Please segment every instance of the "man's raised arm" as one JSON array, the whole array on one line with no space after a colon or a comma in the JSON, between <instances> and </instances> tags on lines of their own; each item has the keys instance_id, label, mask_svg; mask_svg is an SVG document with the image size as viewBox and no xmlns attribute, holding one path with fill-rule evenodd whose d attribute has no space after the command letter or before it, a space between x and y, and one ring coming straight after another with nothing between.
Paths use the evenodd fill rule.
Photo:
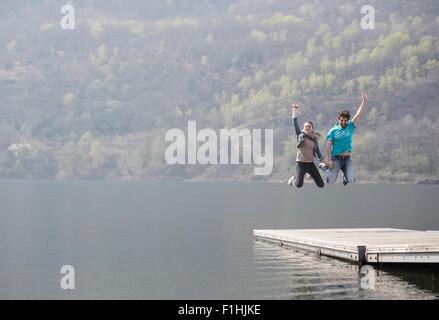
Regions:
<instances>
[{"instance_id":1,"label":"man's raised arm","mask_svg":"<svg viewBox=\"0 0 439 320\"><path fill-rule=\"evenodd\" d=\"M362 96L362 100L361 104L358 109L356 114L355 115L352 120L353 120L354 125L357 127L359 123L364 110L367 99L367 96L363 89L361 96Z\"/></svg>"}]
</instances>

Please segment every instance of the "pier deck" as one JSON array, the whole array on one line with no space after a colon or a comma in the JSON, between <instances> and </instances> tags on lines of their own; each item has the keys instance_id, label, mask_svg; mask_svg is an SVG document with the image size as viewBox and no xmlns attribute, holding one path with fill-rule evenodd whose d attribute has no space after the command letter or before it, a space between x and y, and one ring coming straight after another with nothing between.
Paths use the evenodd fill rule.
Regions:
<instances>
[{"instance_id":1,"label":"pier deck","mask_svg":"<svg viewBox=\"0 0 439 320\"><path fill-rule=\"evenodd\" d=\"M365 228L361 229L300 229L278 230L253 230L254 238L273 242L281 245L290 246L301 249L313 251L319 254L348 260L362 264L363 263L439 263L439 231L423 231L383 228Z\"/></svg>"}]
</instances>

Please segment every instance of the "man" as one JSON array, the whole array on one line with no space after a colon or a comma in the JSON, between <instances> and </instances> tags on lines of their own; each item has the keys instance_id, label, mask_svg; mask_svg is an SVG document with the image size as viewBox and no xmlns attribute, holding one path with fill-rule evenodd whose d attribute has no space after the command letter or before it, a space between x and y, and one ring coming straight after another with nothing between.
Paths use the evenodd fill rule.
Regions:
<instances>
[{"instance_id":1,"label":"man","mask_svg":"<svg viewBox=\"0 0 439 320\"><path fill-rule=\"evenodd\" d=\"M327 155L329 159L328 164L329 169L326 174L326 179L328 184L332 184L336 182L340 169L343 173L343 184L346 185L351 182L355 181L351 158L352 146L352 138L356 128L359 123L364 110L367 98L366 93L362 90L362 100L361 104L352 120L350 120L350 113L348 110L344 110L338 113L338 124L333 127L328 133L327 138Z\"/></svg>"}]
</instances>

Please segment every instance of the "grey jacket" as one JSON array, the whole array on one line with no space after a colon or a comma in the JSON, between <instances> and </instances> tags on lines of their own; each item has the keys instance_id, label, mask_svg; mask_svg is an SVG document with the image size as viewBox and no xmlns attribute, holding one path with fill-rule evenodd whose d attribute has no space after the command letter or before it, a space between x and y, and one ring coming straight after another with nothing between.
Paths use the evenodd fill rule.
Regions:
<instances>
[{"instance_id":1,"label":"grey jacket","mask_svg":"<svg viewBox=\"0 0 439 320\"><path fill-rule=\"evenodd\" d=\"M297 117L293 118L292 119L292 120L295 130L297 141L297 148L299 148L301 144L304 140L307 137L305 133L301 131L299 126L298 123ZM319 145L316 137L315 136L312 140L314 141L314 154L319 160L320 162L323 158L321 152L319 148Z\"/></svg>"}]
</instances>

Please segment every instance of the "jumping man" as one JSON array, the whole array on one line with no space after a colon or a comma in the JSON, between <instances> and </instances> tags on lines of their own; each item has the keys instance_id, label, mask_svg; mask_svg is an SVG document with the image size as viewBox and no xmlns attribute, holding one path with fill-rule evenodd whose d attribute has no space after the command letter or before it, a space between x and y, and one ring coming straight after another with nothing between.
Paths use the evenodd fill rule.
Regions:
<instances>
[{"instance_id":1,"label":"jumping man","mask_svg":"<svg viewBox=\"0 0 439 320\"><path fill-rule=\"evenodd\" d=\"M330 168L327 172L326 178L327 184L332 184L336 182L340 169L343 173L343 184L345 185L355 181L351 157L352 147L352 138L356 128L359 123L364 110L367 98L366 94L363 90L361 95L362 101L354 117L350 121L350 113L348 110L344 110L338 113L338 124L333 127L328 133L327 138L327 155L329 159L328 167Z\"/></svg>"}]
</instances>

